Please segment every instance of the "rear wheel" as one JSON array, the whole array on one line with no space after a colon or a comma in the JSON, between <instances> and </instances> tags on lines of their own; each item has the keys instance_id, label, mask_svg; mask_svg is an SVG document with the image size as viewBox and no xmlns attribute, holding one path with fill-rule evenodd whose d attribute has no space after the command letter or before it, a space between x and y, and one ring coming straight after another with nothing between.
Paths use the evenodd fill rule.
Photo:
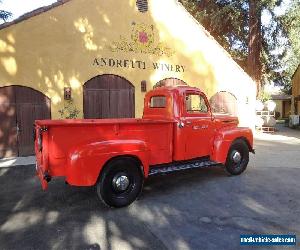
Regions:
<instances>
[{"instance_id":1,"label":"rear wheel","mask_svg":"<svg viewBox=\"0 0 300 250\"><path fill-rule=\"evenodd\" d=\"M238 175L245 171L247 167L249 160L249 149L247 144L244 140L240 139L236 139L232 144L228 152L227 158L226 160L225 167L228 172L233 175Z\"/></svg>"},{"instance_id":2,"label":"rear wheel","mask_svg":"<svg viewBox=\"0 0 300 250\"><path fill-rule=\"evenodd\" d=\"M140 166L136 160L132 158L128 157L121 157L113 160L106 165L97 183L97 194L100 199L107 205L111 207L123 207L128 205L135 201L142 189L143 183L143 175Z\"/></svg>"}]
</instances>

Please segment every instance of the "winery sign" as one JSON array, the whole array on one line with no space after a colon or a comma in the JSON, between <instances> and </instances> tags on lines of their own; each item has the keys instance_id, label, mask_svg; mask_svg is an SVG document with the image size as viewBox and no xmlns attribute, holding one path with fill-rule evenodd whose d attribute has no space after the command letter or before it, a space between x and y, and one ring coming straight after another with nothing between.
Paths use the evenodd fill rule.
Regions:
<instances>
[{"instance_id":1,"label":"winery sign","mask_svg":"<svg viewBox=\"0 0 300 250\"><path fill-rule=\"evenodd\" d=\"M126 59L106 58L100 57L102 58L95 58L93 62L93 66L105 67L120 68L129 68L134 69L145 70L151 68L155 70L165 71L172 72L176 72L181 73L185 72L185 66L182 65L162 63L153 62L149 64L144 61Z\"/></svg>"},{"instance_id":2,"label":"winery sign","mask_svg":"<svg viewBox=\"0 0 300 250\"><path fill-rule=\"evenodd\" d=\"M120 36L119 40L113 42L106 47L112 52L118 52L139 53L160 56L172 57L176 52L164 44L160 42L156 43L155 40L154 28L153 25L147 25L143 23L139 24L133 22L132 27L131 38L127 39L126 37ZM105 67L122 68L129 68L134 69L145 70L151 68L155 70L174 72L185 72L185 66L173 64L152 62L153 63L146 63L145 61L133 60L130 59L110 58L99 57L94 59L93 66Z\"/></svg>"},{"instance_id":3,"label":"winery sign","mask_svg":"<svg viewBox=\"0 0 300 250\"><path fill-rule=\"evenodd\" d=\"M120 36L119 40L113 42L107 47L113 52L118 52L122 51L125 52L129 52L149 54L160 56L164 56L171 57L176 52L164 44L160 42L156 43L155 40L154 28L153 25L147 25L143 23L137 24L133 21L132 26L131 38L127 39L126 37Z\"/></svg>"}]
</instances>

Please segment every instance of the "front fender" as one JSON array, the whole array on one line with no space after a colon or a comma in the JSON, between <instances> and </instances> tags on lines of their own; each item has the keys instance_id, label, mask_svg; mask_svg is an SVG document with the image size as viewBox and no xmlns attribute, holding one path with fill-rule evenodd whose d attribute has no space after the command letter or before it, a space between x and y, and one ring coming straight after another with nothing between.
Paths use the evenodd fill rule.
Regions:
<instances>
[{"instance_id":1,"label":"front fender","mask_svg":"<svg viewBox=\"0 0 300 250\"><path fill-rule=\"evenodd\" d=\"M253 134L251 129L250 128L238 127L234 128L230 127L228 128L224 128L219 130L216 135L214 140L213 147L213 151L211 157L212 160L220 163L225 164L228 152L229 149L233 141L237 139L244 139L247 144L249 148L249 151L254 152L253 147Z\"/></svg>"},{"instance_id":2,"label":"front fender","mask_svg":"<svg viewBox=\"0 0 300 250\"><path fill-rule=\"evenodd\" d=\"M79 186L91 186L96 184L99 175L104 165L111 159L118 156L132 156L140 160L143 166L144 175L148 177L149 167L149 155L147 147L145 142L138 140L107 140L109 141L94 142L88 143L83 145L77 146L71 150L68 154L68 162L66 170L66 180L69 184Z\"/></svg>"}]
</instances>

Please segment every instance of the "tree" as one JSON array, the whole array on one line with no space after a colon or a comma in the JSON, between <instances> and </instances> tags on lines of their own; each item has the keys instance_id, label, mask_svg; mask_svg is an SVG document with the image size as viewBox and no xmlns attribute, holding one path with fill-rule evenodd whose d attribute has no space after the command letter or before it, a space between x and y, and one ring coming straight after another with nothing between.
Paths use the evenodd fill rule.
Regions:
<instances>
[{"instance_id":1,"label":"tree","mask_svg":"<svg viewBox=\"0 0 300 250\"><path fill-rule=\"evenodd\" d=\"M261 60L262 46L262 41L261 18L261 10L258 5L256 0L249 0L249 30L248 47L247 70L249 74L253 79L256 82L258 93L260 92L262 76L262 64Z\"/></svg>"},{"instance_id":2,"label":"tree","mask_svg":"<svg viewBox=\"0 0 300 250\"><path fill-rule=\"evenodd\" d=\"M287 47L285 56L282 60L284 65L283 72L282 76L284 84L284 88L287 93L291 94L291 79L293 75L300 63L300 41L299 37L300 31L300 4L299 0L295 0L290 2L291 3L289 8L285 14L280 19L281 24L284 28L286 36L288 39L286 42L286 47Z\"/></svg>"},{"instance_id":3,"label":"tree","mask_svg":"<svg viewBox=\"0 0 300 250\"><path fill-rule=\"evenodd\" d=\"M280 61L284 55L285 51L275 54L273 52L279 44L279 41L283 34L283 28L279 19L275 12L276 7L282 3L282 0L225 0L182 0L181 2L187 9L215 38L232 56L240 65L253 79L256 82L259 92L261 84L275 80L280 82L279 70L282 65ZM271 17L269 24L262 24L262 18L263 13L268 13L267 15Z\"/></svg>"},{"instance_id":4,"label":"tree","mask_svg":"<svg viewBox=\"0 0 300 250\"><path fill-rule=\"evenodd\" d=\"M12 13L4 10L0 10L0 19L2 19L5 23L12 15ZM0 0L0 4L1 3L3 2Z\"/></svg>"},{"instance_id":5,"label":"tree","mask_svg":"<svg viewBox=\"0 0 300 250\"><path fill-rule=\"evenodd\" d=\"M241 65L246 66L247 48L247 31L245 28L247 25L247 11L240 11L245 8L243 2L244 1L231 1L230 5L226 1L200 0L202 1L194 0L181 0L182 3L186 8L211 34L224 48L230 52L234 59L236 59Z\"/></svg>"}]
</instances>

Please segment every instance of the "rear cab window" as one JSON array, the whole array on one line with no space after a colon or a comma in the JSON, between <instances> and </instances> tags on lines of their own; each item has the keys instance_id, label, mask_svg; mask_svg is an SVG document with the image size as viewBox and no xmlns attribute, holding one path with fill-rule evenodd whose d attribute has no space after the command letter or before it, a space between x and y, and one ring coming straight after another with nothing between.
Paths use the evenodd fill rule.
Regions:
<instances>
[{"instance_id":1,"label":"rear cab window","mask_svg":"<svg viewBox=\"0 0 300 250\"><path fill-rule=\"evenodd\" d=\"M167 104L167 100L166 96L152 96L150 100L150 108L166 108Z\"/></svg>"}]
</instances>

